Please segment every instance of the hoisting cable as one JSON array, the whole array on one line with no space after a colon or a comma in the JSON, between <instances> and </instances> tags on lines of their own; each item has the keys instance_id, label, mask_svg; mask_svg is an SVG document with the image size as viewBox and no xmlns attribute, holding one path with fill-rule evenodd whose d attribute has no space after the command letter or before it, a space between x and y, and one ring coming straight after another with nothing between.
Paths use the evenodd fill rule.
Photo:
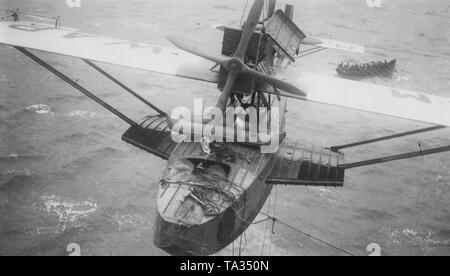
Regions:
<instances>
[{"instance_id":1,"label":"hoisting cable","mask_svg":"<svg viewBox=\"0 0 450 276\"><path fill-rule=\"evenodd\" d=\"M235 255L234 250L235 252L235 242L233 239L232 246L232 254L233 258Z\"/></svg>"},{"instance_id":2,"label":"hoisting cable","mask_svg":"<svg viewBox=\"0 0 450 276\"><path fill-rule=\"evenodd\" d=\"M266 223L264 233L262 247L261 252L261 256L263 256L264 249L265 247L265 243L267 232L267 231L269 220L266 220ZM268 201L267 212L270 213L271 200L272 194L273 193L270 193Z\"/></svg>"},{"instance_id":3,"label":"hoisting cable","mask_svg":"<svg viewBox=\"0 0 450 276\"><path fill-rule=\"evenodd\" d=\"M275 217L276 217L276 210L278 202L278 186L275 186L275 203L273 209L272 216ZM272 244L272 240L273 236L275 233L275 221L272 221L272 225L269 247L269 254L271 254Z\"/></svg>"},{"instance_id":4,"label":"hoisting cable","mask_svg":"<svg viewBox=\"0 0 450 276\"><path fill-rule=\"evenodd\" d=\"M289 228L302 234L313 240L318 241L336 250L346 254L347 255L351 256L355 256L354 254L344 249L334 245L321 239L303 231L302 230L295 227L277 219L277 218L270 216L270 215L263 212L260 213L266 216L273 221L275 222L273 223L277 222L284 226Z\"/></svg>"}]
</instances>

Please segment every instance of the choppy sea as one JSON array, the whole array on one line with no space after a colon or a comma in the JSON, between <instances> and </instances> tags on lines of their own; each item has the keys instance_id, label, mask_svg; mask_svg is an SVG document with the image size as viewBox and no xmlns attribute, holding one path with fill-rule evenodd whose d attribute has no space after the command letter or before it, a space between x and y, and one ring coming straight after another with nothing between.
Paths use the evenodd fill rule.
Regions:
<instances>
[{"instance_id":1,"label":"choppy sea","mask_svg":"<svg viewBox=\"0 0 450 276\"><path fill-rule=\"evenodd\" d=\"M157 255L166 254L153 245L152 236L159 176L166 162L126 144L119 140L127 125L23 56L13 48L0 45L0 255L68 255L67 246L72 243L79 243L82 255ZM368 244L377 243L383 255L450 255L450 153L436 155L384 164L348 171L346 187L339 189L289 187L277 187L264 209L290 225L356 255L369 255ZM365 81L450 97L450 3L446 0L381 0L380 8L368 8L366 0L323 0L307 1L291 0L296 7L295 20L304 32L366 45L369 52L364 56L334 51L326 51L299 60L292 70L309 71L332 75L337 64L345 60L365 61L396 58L398 62L397 72L390 78L373 78ZM186 1L164 0L81 0L81 8L69 8L64 0L2 0L0 7L50 15L60 15L64 26L78 28L87 32L167 46L166 34L181 34L220 51L221 33L210 29L211 25L222 23L234 26L239 25L245 0L194 0ZM424 124L321 105L291 101L289 105L287 129L290 137L311 141L319 145L330 146L428 126ZM168 110L196 97L205 98L212 103L219 95L213 85L112 66L104 66L107 70L161 108ZM242 255L339 255L344 253L278 223L273 230L270 222L252 225L242 239ZM40 56L87 87L135 120L152 113L144 105L129 96L76 59L40 53ZM450 130L441 130L429 133L354 149L347 151L347 161L355 161L395 153L417 150L419 142L423 148L450 144ZM218 254L231 255L231 246ZM278 1L281 8L288 1Z\"/></svg>"}]
</instances>

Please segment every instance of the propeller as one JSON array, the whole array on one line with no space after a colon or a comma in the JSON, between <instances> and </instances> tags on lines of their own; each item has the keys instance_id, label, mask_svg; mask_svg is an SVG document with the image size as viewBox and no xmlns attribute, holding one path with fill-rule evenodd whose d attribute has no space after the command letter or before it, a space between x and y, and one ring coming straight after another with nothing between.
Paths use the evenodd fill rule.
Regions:
<instances>
[{"instance_id":1,"label":"propeller","mask_svg":"<svg viewBox=\"0 0 450 276\"><path fill-rule=\"evenodd\" d=\"M306 93L294 86L288 83L257 71L247 66L244 61L250 40L259 21L264 5L264 0L255 0L255 1L249 13L248 18L244 25L242 35L236 51L232 57L224 56L211 53L209 51L197 46L193 43L180 37L172 36L167 37L175 46L190 53L201 57L221 65L228 71L228 74L224 89L216 105L219 108L223 111L225 111L228 100L232 93L235 81L240 74L246 74L251 76L260 81L266 82L276 88L301 97L306 97Z\"/></svg>"},{"instance_id":2,"label":"propeller","mask_svg":"<svg viewBox=\"0 0 450 276\"><path fill-rule=\"evenodd\" d=\"M268 16L266 17L271 18L273 16L276 6L276 0L269 0L268 9Z\"/></svg>"}]
</instances>

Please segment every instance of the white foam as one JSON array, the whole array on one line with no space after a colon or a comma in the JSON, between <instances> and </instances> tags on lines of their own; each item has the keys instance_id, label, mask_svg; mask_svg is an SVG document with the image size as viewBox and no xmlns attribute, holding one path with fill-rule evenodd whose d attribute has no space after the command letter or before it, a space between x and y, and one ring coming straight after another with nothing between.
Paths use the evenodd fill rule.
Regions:
<instances>
[{"instance_id":1,"label":"white foam","mask_svg":"<svg viewBox=\"0 0 450 276\"><path fill-rule=\"evenodd\" d=\"M121 215L113 216L114 221L118 224L119 231L123 231L129 228L135 228L149 225L151 222L147 219L141 216L133 214L130 214L126 215Z\"/></svg>"},{"instance_id":2,"label":"white foam","mask_svg":"<svg viewBox=\"0 0 450 276\"><path fill-rule=\"evenodd\" d=\"M87 111L83 111L77 110L76 111L72 111L65 114L64 115L64 116L69 117L73 117L90 118L100 118L107 117L104 115L99 113Z\"/></svg>"},{"instance_id":3,"label":"white foam","mask_svg":"<svg viewBox=\"0 0 450 276\"><path fill-rule=\"evenodd\" d=\"M82 227L83 223L79 220L88 216L97 211L97 203L92 200L88 200L80 202L75 201L70 199L64 199L57 196L53 195L51 196L47 196L41 197L43 204L42 210L58 218L58 224L55 226L50 226L36 227L31 231L28 232L31 234L35 234L39 235L46 234L58 234L66 230L67 226L69 225L73 227Z\"/></svg>"},{"instance_id":4,"label":"white foam","mask_svg":"<svg viewBox=\"0 0 450 276\"><path fill-rule=\"evenodd\" d=\"M398 229L392 228L383 228L382 231L386 233L388 238L390 242L397 245L404 244L411 244L419 247L422 249L427 249L428 247L439 246L447 246L450 244L450 240L439 240L433 239L435 232L428 230L419 230L411 228Z\"/></svg>"},{"instance_id":5,"label":"white foam","mask_svg":"<svg viewBox=\"0 0 450 276\"><path fill-rule=\"evenodd\" d=\"M4 171L0 171L0 175L5 176L34 176L36 173L31 170L22 168L19 168L15 169L11 169Z\"/></svg>"},{"instance_id":6,"label":"white foam","mask_svg":"<svg viewBox=\"0 0 450 276\"><path fill-rule=\"evenodd\" d=\"M49 114L51 111L50 107L46 105L42 104L35 104L37 105L33 105L26 108L29 111L34 112L38 114Z\"/></svg>"},{"instance_id":7,"label":"white foam","mask_svg":"<svg viewBox=\"0 0 450 276\"><path fill-rule=\"evenodd\" d=\"M405 74L395 74L395 82L409 81L410 78L409 75Z\"/></svg>"}]
</instances>

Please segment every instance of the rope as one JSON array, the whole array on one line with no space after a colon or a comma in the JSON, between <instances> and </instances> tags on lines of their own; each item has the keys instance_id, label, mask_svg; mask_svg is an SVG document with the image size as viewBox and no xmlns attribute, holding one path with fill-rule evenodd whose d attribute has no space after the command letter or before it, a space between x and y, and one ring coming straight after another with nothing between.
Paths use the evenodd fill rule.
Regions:
<instances>
[{"instance_id":1,"label":"rope","mask_svg":"<svg viewBox=\"0 0 450 276\"><path fill-rule=\"evenodd\" d=\"M276 217L276 210L278 202L278 186L275 186L275 203L273 209L272 216L275 217ZM275 221L272 221L272 229L270 238L269 249L269 254L271 255L272 244L272 240L274 233Z\"/></svg>"},{"instance_id":2,"label":"rope","mask_svg":"<svg viewBox=\"0 0 450 276\"><path fill-rule=\"evenodd\" d=\"M255 222L253 222L252 225L254 225L264 222L272 220L269 218L268 218Z\"/></svg>"},{"instance_id":3,"label":"rope","mask_svg":"<svg viewBox=\"0 0 450 276\"><path fill-rule=\"evenodd\" d=\"M240 236L239 251L239 256L241 256L242 250L241 252L242 248L242 243L243 235Z\"/></svg>"},{"instance_id":4,"label":"rope","mask_svg":"<svg viewBox=\"0 0 450 276\"><path fill-rule=\"evenodd\" d=\"M295 227L277 219L278 218L273 217L268 214L262 212L260 213L266 216L275 222L277 222L285 226L306 236L312 240L315 240L320 242L336 250L346 254L346 255L353 256L354 256L354 254L344 249L334 245L321 239L303 231L302 230Z\"/></svg>"},{"instance_id":5,"label":"rope","mask_svg":"<svg viewBox=\"0 0 450 276\"><path fill-rule=\"evenodd\" d=\"M5 9L0 9L0 11L2 11L6 13L11 13L6 16L11 16L15 14L19 14L31 16L39 18L42 18L56 20L57 18L57 16L52 16L54 17L44 15L36 14L29 12L23 12L18 9L17 10Z\"/></svg>"},{"instance_id":6,"label":"rope","mask_svg":"<svg viewBox=\"0 0 450 276\"><path fill-rule=\"evenodd\" d=\"M273 217L277 216L276 215L276 209L278 202L278 186L275 186L275 205L273 211Z\"/></svg>"},{"instance_id":7,"label":"rope","mask_svg":"<svg viewBox=\"0 0 450 276\"><path fill-rule=\"evenodd\" d=\"M263 238L261 253L261 256L263 256L263 254L265 246L266 234L267 234L268 222L270 220L266 220L266 222ZM271 195L270 193L268 203L267 212L270 213L271 197L272 193Z\"/></svg>"}]
</instances>

